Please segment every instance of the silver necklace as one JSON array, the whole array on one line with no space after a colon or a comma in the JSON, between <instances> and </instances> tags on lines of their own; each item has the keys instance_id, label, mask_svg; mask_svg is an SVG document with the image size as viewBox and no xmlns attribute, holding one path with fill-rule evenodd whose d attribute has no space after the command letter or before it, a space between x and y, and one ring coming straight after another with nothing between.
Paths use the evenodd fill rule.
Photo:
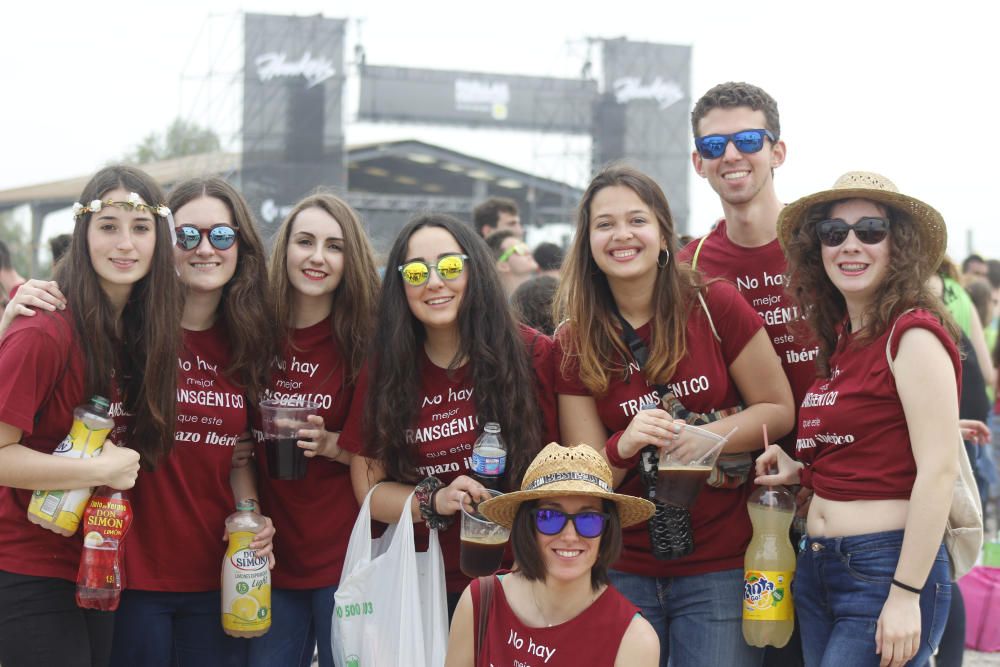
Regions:
<instances>
[{"instance_id":1,"label":"silver necklace","mask_svg":"<svg viewBox=\"0 0 1000 667\"><path fill-rule=\"evenodd\" d=\"M543 623L549 628L553 627L553 624L548 622L542 609L538 601L535 591L535 587L534 582L529 582L529 587L531 592L531 596L536 608L538 611Z\"/></svg>"}]
</instances>

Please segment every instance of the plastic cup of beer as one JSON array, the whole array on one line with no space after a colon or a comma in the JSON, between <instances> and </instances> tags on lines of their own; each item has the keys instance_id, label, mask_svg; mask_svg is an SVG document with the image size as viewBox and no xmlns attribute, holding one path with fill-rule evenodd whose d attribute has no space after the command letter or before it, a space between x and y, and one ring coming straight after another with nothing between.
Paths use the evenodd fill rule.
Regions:
<instances>
[{"instance_id":1,"label":"plastic cup of beer","mask_svg":"<svg viewBox=\"0 0 1000 667\"><path fill-rule=\"evenodd\" d=\"M311 427L306 419L309 415L318 413L320 406L316 403L305 401L268 399L261 402L259 406L262 418L262 428L265 440L265 448L269 477L273 479L288 480L301 479L305 477L308 460L305 456L305 451L296 444L301 439L298 434L299 429Z\"/></svg>"},{"instance_id":2,"label":"plastic cup of beer","mask_svg":"<svg viewBox=\"0 0 1000 667\"><path fill-rule=\"evenodd\" d=\"M656 498L664 503L688 509L692 507L700 491L710 474L723 447L729 436L721 436L693 425L684 424L678 441L682 445L671 452L661 448L657 471Z\"/></svg>"},{"instance_id":3,"label":"plastic cup of beer","mask_svg":"<svg viewBox=\"0 0 1000 667\"><path fill-rule=\"evenodd\" d=\"M462 508L460 544L460 570L470 578L492 575L500 567L505 547L509 538L510 530L487 519L474 508L471 514L463 504ZM492 497L503 495L498 490L486 489Z\"/></svg>"}]
</instances>

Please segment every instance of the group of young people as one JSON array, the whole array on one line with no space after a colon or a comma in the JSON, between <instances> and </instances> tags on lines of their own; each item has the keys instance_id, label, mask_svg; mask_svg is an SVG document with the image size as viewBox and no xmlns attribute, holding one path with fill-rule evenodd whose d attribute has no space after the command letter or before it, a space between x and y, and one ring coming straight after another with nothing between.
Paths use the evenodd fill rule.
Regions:
<instances>
[{"instance_id":1,"label":"group of young people","mask_svg":"<svg viewBox=\"0 0 1000 667\"><path fill-rule=\"evenodd\" d=\"M940 214L875 173L845 174L834 187L782 208L772 180L785 155L775 100L753 85L727 82L706 93L693 108L694 168L719 193L725 216L708 235L682 248L661 186L635 168L614 164L598 172L583 195L555 301L557 330L551 338L516 321L488 246L470 224L437 213L418 216L398 232L380 282L373 251L356 212L333 194L312 195L296 205L278 230L269 259L244 198L221 178L188 180L165 195L148 175L131 167L108 167L91 178L74 210L76 225L69 254L57 267L54 285L34 280L20 288L0 327L0 524L8 538L0 546L0 665L308 665L317 644L321 665L332 665L330 630L336 586L359 503L372 489L371 516L392 523L408 503L422 542L428 527L439 529L453 626L448 665L537 664L543 645L552 664L674 665L760 665L766 657L742 638L743 556L752 532L745 504L755 482L799 484L812 491L795 595L802 639L788 653L767 655L768 664L923 664L937 644L951 595L942 537L956 462L944 445L958 426L959 359L952 319L925 286L944 252L946 233ZM125 546L126 589L116 615L78 609L72 597L81 541L42 531L24 517L31 490L103 485L131 490L135 518ZM678 404L711 420L704 428L729 438L725 450L731 465L702 489L691 512L692 552L678 559L657 559L648 526L654 510L643 485L643 450L692 448L670 408ZM274 566L273 625L260 639L233 639L221 631L219 589L224 520L237 500L255 500L268 525L251 545ZM254 408L263 397L306 395L323 407L299 435L310 462L305 480L271 480L254 433ZM458 512L478 501L483 514L512 528L512 573L470 583L459 568ZM112 398L116 429L97 458L71 461L48 455L69 429L73 407L95 393ZM503 496L493 499L470 474L471 444L486 421L500 422L508 449ZM760 453L762 426L779 443Z\"/></svg>"}]
</instances>

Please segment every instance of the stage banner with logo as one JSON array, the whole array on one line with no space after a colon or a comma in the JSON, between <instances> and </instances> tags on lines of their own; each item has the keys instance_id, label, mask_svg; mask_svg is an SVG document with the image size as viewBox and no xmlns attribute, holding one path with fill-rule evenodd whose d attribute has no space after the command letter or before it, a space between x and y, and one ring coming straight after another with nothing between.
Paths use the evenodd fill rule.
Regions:
<instances>
[{"instance_id":1,"label":"stage banner with logo","mask_svg":"<svg viewBox=\"0 0 1000 667\"><path fill-rule=\"evenodd\" d=\"M685 46L628 41L622 38L603 41L602 56L604 78L600 96L594 104L593 161L595 170L611 161L624 159L655 178L667 197L680 234L688 229L688 182L692 141L690 128L691 92L691 47Z\"/></svg>"},{"instance_id":2,"label":"stage banner with logo","mask_svg":"<svg viewBox=\"0 0 1000 667\"><path fill-rule=\"evenodd\" d=\"M344 80L344 20L312 16L282 16L247 13L244 24L245 44L241 188L266 234L278 225L283 211L320 185L340 192L346 189L346 165L342 103Z\"/></svg>"},{"instance_id":3,"label":"stage banner with logo","mask_svg":"<svg viewBox=\"0 0 1000 667\"><path fill-rule=\"evenodd\" d=\"M372 121L413 122L446 125L478 126L565 133L589 133L591 126L591 107L597 88L596 82L588 79L569 79L365 65L361 70L359 119Z\"/></svg>"}]
</instances>

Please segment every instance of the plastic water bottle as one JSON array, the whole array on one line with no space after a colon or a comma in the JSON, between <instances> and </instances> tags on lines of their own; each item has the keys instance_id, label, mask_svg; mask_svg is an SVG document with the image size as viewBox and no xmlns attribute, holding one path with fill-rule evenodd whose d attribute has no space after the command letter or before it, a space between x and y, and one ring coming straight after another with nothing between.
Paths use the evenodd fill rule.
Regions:
<instances>
[{"instance_id":1,"label":"plastic water bottle","mask_svg":"<svg viewBox=\"0 0 1000 667\"><path fill-rule=\"evenodd\" d=\"M501 435L501 429L499 424L495 422L487 422L482 433L474 443L472 457L472 469L473 477L487 488L499 490L505 470L507 449Z\"/></svg>"},{"instance_id":2,"label":"plastic water bottle","mask_svg":"<svg viewBox=\"0 0 1000 667\"><path fill-rule=\"evenodd\" d=\"M117 609L123 584L121 575L122 567L121 547L132 520L132 510L128 497L124 492L106 487L99 487L92 497L83 515L84 544L77 577L76 602L79 607L109 611Z\"/></svg>"},{"instance_id":3,"label":"plastic water bottle","mask_svg":"<svg viewBox=\"0 0 1000 667\"><path fill-rule=\"evenodd\" d=\"M94 395L87 404L81 405L74 410L74 421L70 432L54 451L54 455L81 459L93 457L99 454L108 435L114 426L114 421L109 415L109 402L105 397ZM82 515L94 489L89 488L65 490L34 490L27 512L29 521L64 536L71 536L76 532Z\"/></svg>"},{"instance_id":4,"label":"plastic water bottle","mask_svg":"<svg viewBox=\"0 0 1000 667\"><path fill-rule=\"evenodd\" d=\"M789 539L789 529L795 513L795 500L791 492L782 485L758 487L749 497L747 505L753 529L753 536L745 555L745 568L742 625L743 636L749 645L761 647L771 645L780 648L787 644L794 629L794 612L791 589L796 563L795 553Z\"/></svg>"}]
</instances>

